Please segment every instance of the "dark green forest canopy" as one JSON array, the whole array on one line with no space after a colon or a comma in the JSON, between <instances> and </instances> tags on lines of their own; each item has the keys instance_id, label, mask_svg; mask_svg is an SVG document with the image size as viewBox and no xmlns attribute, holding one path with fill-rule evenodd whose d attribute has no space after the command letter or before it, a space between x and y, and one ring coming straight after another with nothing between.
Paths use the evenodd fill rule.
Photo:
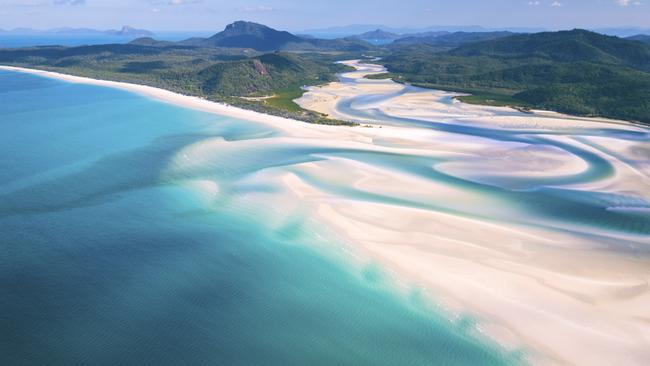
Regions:
<instances>
[{"instance_id":1,"label":"dark green forest canopy","mask_svg":"<svg viewBox=\"0 0 650 366\"><path fill-rule=\"evenodd\" d=\"M44 47L0 50L0 64L29 67L101 79L135 83L162 88L185 94L231 104L268 113L310 122L332 124L351 124L346 122L331 120L317 113L300 109L290 101L276 105L240 98L245 97L272 95L280 91L285 95L301 95L303 86L323 84L335 80L337 73L346 69L335 62L341 54L272 52L266 54L250 49L188 46L158 42L148 39L141 39L129 44L121 44L75 47ZM344 57L353 57L352 53Z\"/></svg>"},{"instance_id":2,"label":"dark green forest canopy","mask_svg":"<svg viewBox=\"0 0 650 366\"><path fill-rule=\"evenodd\" d=\"M336 74L347 68L334 62L341 59L360 57L363 52L372 52L375 47L361 40L351 39L324 40L303 38L284 31L279 31L257 23L238 21L229 25L222 31L208 38L192 38L178 42L158 41L149 37L139 38L128 44L114 44L72 47L38 47L19 49L0 49L0 63L55 71L63 73L100 79L129 82L157 87L276 115L297 119L308 122L330 124L354 124L349 122L333 120L321 114L301 108L292 101L304 93L303 87L327 83L336 79ZM274 98L250 99L258 96L274 96Z\"/></svg>"},{"instance_id":3,"label":"dark green forest canopy","mask_svg":"<svg viewBox=\"0 0 650 366\"><path fill-rule=\"evenodd\" d=\"M582 30L528 34L512 34L507 32L467 33L460 32L408 38L383 47L373 46L356 39L323 40L302 38L254 23L237 22L209 38L195 38L180 42L165 42L143 37L130 43L75 47L41 47L0 50L0 64L30 67L95 78L144 84L308 122L342 124L347 122L331 120L318 113L301 109L292 101L303 93L302 87L327 83L336 79L336 74L347 69L334 61L377 56L388 67L389 74L380 76L425 87L469 93L474 95L461 98L467 102L553 110L576 115L599 116L650 123L650 45L642 42L642 37L623 39ZM271 98L250 99L250 97L275 96Z\"/></svg>"},{"instance_id":4,"label":"dark green forest canopy","mask_svg":"<svg viewBox=\"0 0 650 366\"><path fill-rule=\"evenodd\" d=\"M426 87L473 93L477 95L467 101L491 104L496 100L503 100L503 104L553 110L577 115L600 116L650 123L650 46L637 41L607 36L582 30L530 34L521 34L464 44L451 50L443 50L426 44L408 45L393 47L393 51L385 55L383 62L391 73L400 80Z\"/></svg>"}]
</instances>

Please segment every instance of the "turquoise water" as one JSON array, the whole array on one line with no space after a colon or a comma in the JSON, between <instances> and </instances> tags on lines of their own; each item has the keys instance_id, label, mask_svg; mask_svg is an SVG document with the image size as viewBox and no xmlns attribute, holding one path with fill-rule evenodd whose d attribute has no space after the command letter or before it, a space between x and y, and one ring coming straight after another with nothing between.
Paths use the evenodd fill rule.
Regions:
<instances>
[{"instance_id":1,"label":"turquoise water","mask_svg":"<svg viewBox=\"0 0 650 366\"><path fill-rule=\"evenodd\" d=\"M468 317L451 323L415 293L409 297L397 294L376 268L358 268L315 248L335 245L324 230L298 213L292 215L278 228L269 224L270 209L241 198L252 193L274 193L274 186L234 184L237 180L268 168L319 159L314 148L225 150L201 167L169 170L183 149L204 140L253 141L280 134L255 124L171 106L122 91L86 85L79 85L18 73L0 71L0 326L0 363L4 365L180 365L504 365L521 363L519 352L506 354L474 336L474 320ZM185 183L197 177L215 182L221 193L209 197ZM333 155L351 152L328 151Z\"/></svg>"},{"instance_id":2,"label":"turquoise water","mask_svg":"<svg viewBox=\"0 0 650 366\"><path fill-rule=\"evenodd\" d=\"M367 161L413 175L497 200L499 204L518 206L521 210L493 211L490 207L474 206L448 201L433 202L407 201L389 197L372 196L366 199L405 206L427 209L498 222L517 223L532 227L541 227L553 230L565 231L584 236L600 233L628 236L628 240L612 245L625 248L632 243L645 243L650 235L650 203L632 192L606 193L580 189L571 186L602 181L615 175L615 170L610 160L617 159L634 168L647 165L648 157L646 150L650 145L650 130L645 126L637 126L637 131L624 128L598 127L554 130L505 128L439 121L390 115L378 108L360 108L366 104L378 103L404 94L421 93L431 93L427 89L406 85L398 91L385 93L356 95L340 99L336 105L337 110L348 116L377 124L392 126L409 126L443 132L473 139L486 139L490 144L509 143L521 143L530 146L561 151L584 162L586 170L573 174L536 177L519 177L510 175L494 177L477 165L476 172L484 175L486 179L463 178L444 173L436 168L436 164L455 160L412 158L402 154L393 156L367 156L360 160ZM636 145L632 150L633 159L618 156L604 145L589 142L589 137L604 137ZM358 197L364 193L345 186L325 186L317 181L312 181L318 187L350 197ZM548 138L560 135L585 146L580 146ZM338 76L341 82L353 85L360 80L342 75ZM517 110L498 112L501 116L522 115ZM442 100L450 105L453 100L451 96ZM642 253L648 253L647 245L642 245ZM619 207L630 208L634 210L615 210ZM463 156L455 161L464 161Z\"/></svg>"},{"instance_id":3,"label":"turquoise water","mask_svg":"<svg viewBox=\"0 0 650 366\"><path fill-rule=\"evenodd\" d=\"M121 44L130 42L139 37L123 36L119 36L104 34L61 34L39 33L26 34L6 33L0 32L0 48L11 48L41 46L57 45L66 46L76 46L106 44ZM152 37L158 40L175 41L179 41L194 37L208 37L213 34L209 32L165 32L161 33L157 33Z\"/></svg>"}]
</instances>

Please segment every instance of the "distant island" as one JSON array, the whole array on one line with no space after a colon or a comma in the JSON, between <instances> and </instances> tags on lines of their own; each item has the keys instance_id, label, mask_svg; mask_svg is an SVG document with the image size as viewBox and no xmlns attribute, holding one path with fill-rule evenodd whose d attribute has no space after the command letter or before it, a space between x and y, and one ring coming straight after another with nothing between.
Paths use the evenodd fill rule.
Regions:
<instances>
[{"instance_id":1,"label":"distant island","mask_svg":"<svg viewBox=\"0 0 650 366\"><path fill-rule=\"evenodd\" d=\"M147 30L135 28L127 25L118 30L113 29L107 30L101 30L89 28L74 28L66 27L43 30L27 28L19 28L11 30L4 30L0 29L0 34L31 35L57 34L58 35L107 35L114 36L137 37L150 37L154 35L154 33Z\"/></svg>"},{"instance_id":2,"label":"distant island","mask_svg":"<svg viewBox=\"0 0 650 366\"><path fill-rule=\"evenodd\" d=\"M373 78L389 78L423 87L472 94L459 98L465 102L552 110L581 116L598 116L650 123L650 49L644 34L625 39L584 30L534 33L514 33L509 31L467 32L435 31L400 35L379 29L356 36L332 39L303 37L253 22L237 21L210 37L192 38L177 42L155 40L149 32L126 26L118 31L104 31L116 35L143 35L131 43L75 47L40 47L0 50L0 64L36 68L82 76L143 84L314 123L347 124L351 122L331 120L317 113L300 108L292 101L304 93L303 87L331 82L346 68L335 62L348 59L374 58L387 67L388 73Z\"/></svg>"},{"instance_id":3,"label":"distant island","mask_svg":"<svg viewBox=\"0 0 650 366\"><path fill-rule=\"evenodd\" d=\"M147 30L134 28L129 26L124 26L119 30L112 30L106 31L106 34L112 35L123 36L132 36L141 37L152 36L155 34L152 32Z\"/></svg>"}]
</instances>

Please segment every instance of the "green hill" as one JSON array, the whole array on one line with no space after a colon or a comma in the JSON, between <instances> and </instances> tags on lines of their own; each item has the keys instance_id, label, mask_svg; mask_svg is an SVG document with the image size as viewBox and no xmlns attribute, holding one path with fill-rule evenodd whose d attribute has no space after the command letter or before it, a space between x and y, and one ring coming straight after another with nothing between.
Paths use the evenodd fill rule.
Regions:
<instances>
[{"instance_id":1,"label":"green hill","mask_svg":"<svg viewBox=\"0 0 650 366\"><path fill-rule=\"evenodd\" d=\"M639 41L648 44L650 44L650 35L641 34L633 36L629 37L626 38L626 39L635 41Z\"/></svg>"},{"instance_id":2,"label":"green hill","mask_svg":"<svg viewBox=\"0 0 650 366\"><path fill-rule=\"evenodd\" d=\"M260 51L269 51L281 49L286 45L290 43L298 43L304 40L285 31L278 31L269 27L256 23L241 21L237 21L227 26L224 31L216 34L200 43L201 46L245 48L249 48Z\"/></svg>"},{"instance_id":3,"label":"green hill","mask_svg":"<svg viewBox=\"0 0 650 366\"><path fill-rule=\"evenodd\" d=\"M518 58L538 58L560 62L584 62L625 65L650 71L650 48L625 39L600 34L584 30L573 30L571 31L547 32L532 34L522 34L480 42L470 43L461 46L449 52L450 55L459 56L480 56Z\"/></svg>"},{"instance_id":4,"label":"green hill","mask_svg":"<svg viewBox=\"0 0 650 366\"><path fill-rule=\"evenodd\" d=\"M292 100L303 94L302 86L326 83L335 79L335 74L343 70L344 66L334 63L336 57L327 53L305 53L295 54L280 52L265 54L242 48L197 47L159 42L145 38L126 44L121 44L75 47L41 47L17 49L0 49L0 64L21 66L101 79L128 82L158 87L184 94L206 98L268 113L315 123L337 124L348 123L330 120L317 113L300 109ZM270 99L257 100L243 97L270 96L277 96Z\"/></svg>"},{"instance_id":5,"label":"green hill","mask_svg":"<svg viewBox=\"0 0 650 366\"><path fill-rule=\"evenodd\" d=\"M422 44L442 49L458 47L466 43L495 39L513 35L515 33L502 31L498 32L458 32L442 34L437 34L426 36L410 36L398 39L391 44L391 47L397 49L409 45L422 45Z\"/></svg>"},{"instance_id":6,"label":"green hill","mask_svg":"<svg viewBox=\"0 0 650 366\"><path fill-rule=\"evenodd\" d=\"M581 30L514 35L507 37L465 44L450 51L441 52L433 46L421 45L401 48L384 57L384 63L392 74L402 80L426 87L472 93L473 96L460 98L466 101L484 104L513 105L554 110L572 114L609 117L650 123L650 47L643 43Z\"/></svg>"},{"instance_id":7,"label":"green hill","mask_svg":"<svg viewBox=\"0 0 650 366\"><path fill-rule=\"evenodd\" d=\"M338 39L330 40L306 38L302 38L285 31L279 31L261 24L251 22L237 21L227 26L225 30L208 38L193 38L180 42L181 45L203 47L246 48L264 52L281 50L290 51L335 51L350 52L371 50L373 46L359 39Z\"/></svg>"},{"instance_id":8,"label":"green hill","mask_svg":"<svg viewBox=\"0 0 650 366\"><path fill-rule=\"evenodd\" d=\"M603 116L650 123L650 46L639 41L618 38L581 30L509 35L498 32L480 34L458 33L432 35L439 41L394 45L382 49L384 63L392 75L398 79L425 87L472 93L471 97L461 97L469 102L542 108L574 114ZM40 47L17 49L0 49L0 63L51 70L76 75L149 85L238 105L270 113L314 122L337 123L312 112L302 110L291 101L302 94L301 86L320 84L332 80L344 67L332 62L377 53L378 48L356 39L323 40L302 38L254 23L236 22L211 38L197 38L178 43L157 41L150 38L140 38L130 43L75 47ZM275 95L262 100L248 98ZM284 50L267 53L266 48ZM449 50L450 45L459 43L458 47Z\"/></svg>"},{"instance_id":9,"label":"green hill","mask_svg":"<svg viewBox=\"0 0 650 366\"><path fill-rule=\"evenodd\" d=\"M197 74L203 91L207 95L237 96L265 95L277 90L324 83L333 80L331 65L320 64L310 59L293 54L285 53L271 53L244 60L223 63L219 63L204 69Z\"/></svg>"}]
</instances>

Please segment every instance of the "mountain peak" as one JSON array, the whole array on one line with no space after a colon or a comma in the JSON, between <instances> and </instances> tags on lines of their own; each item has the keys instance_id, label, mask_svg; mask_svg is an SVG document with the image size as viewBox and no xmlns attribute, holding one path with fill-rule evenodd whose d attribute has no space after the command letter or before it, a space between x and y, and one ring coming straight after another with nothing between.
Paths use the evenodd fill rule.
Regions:
<instances>
[{"instance_id":1,"label":"mountain peak","mask_svg":"<svg viewBox=\"0 0 650 366\"><path fill-rule=\"evenodd\" d=\"M258 23L247 21L240 20L232 23L228 24L225 28L226 31L230 30L243 29L255 29L270 28L266 26Z\"/></svg>"},{"instance_id":2,"label":"mountain peak","mask_svg":"<svg viewBox=\"0 0 650 366\"><path fill-rule=\"evenodd\" d=\"M258 23L250 21L240 20L232 22L226 26L226 29L233 28L250 27L254 27L269 28L268 26Z\"/></svg>"},{"instance_id":3,"label":"mountain peak","mask_svg":"<svg viewBox=\"0 0 650 366\"><path fill-rule=\"evenodd\" d=\"M296 42L302 42L302 39L286 31L279 31L264 25L252 22L240 20L227 25L223 31L214 35L206 41L209 45L223 47L249 48L261 51L268 51L280 49L288 43Z\"/></svg>"},{"instance_id":4,"label":"mountain peak","mask_svg":"<svg viewBox=\"0 0 650 366\"><path fill-rule=\"evenodd\" d=\"M153 33L147 30L139 29L136 28L128 25L124 25L120 30L117 30L107 31L108 34L123 36L129 36L148 37L153 35Z\"/></svg>"},{"instance_id":5,"label":"mountain peak","mask_svg":"<svg viewBox=\"0 0 650 366\"><path fill-rule=\"evenodd\" d=\"M363 39L386 40L394 40L400 38L400 36L394 33L388 32L378 28L378 29L364 33L358 36L356 38Z\"/></svg>"}]
</instances>

